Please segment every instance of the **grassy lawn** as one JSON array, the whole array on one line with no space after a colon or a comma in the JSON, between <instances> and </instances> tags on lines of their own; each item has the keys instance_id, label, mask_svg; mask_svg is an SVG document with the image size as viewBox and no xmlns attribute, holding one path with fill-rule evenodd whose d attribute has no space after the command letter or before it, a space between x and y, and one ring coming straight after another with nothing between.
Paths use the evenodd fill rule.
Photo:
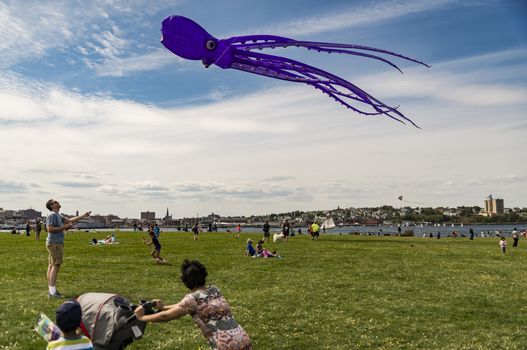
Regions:
<instances>
[{"instance_id":1,"label":"grassy lawn","mask_svg":"<svg viewBox=\"0 0 527 350\"><path fill-rule=\"evenodd\" d=\"M465 238L426 239L413 237L323 236L320 241L311 241L305 236L295 238L286 243L269 244L271 249L276 248L283 259L252 259L244 257L245 240L249 237L256 241L256 234L243 234L239 240L226 233L202 234L198 242L193 242L191 233L162 233L160 240L163 246L162 256L174 266L155 265L139 233L118 233L119 246L91 246L87 243L92 237L103 238L104 234L73 232L66 237L65 262L59 275L58 289L67 296L76 296L88 292L107 292L120 294L135 302L141 299L160 298L170 303L177 302L188 291L179 280L179 265L183 258L198 259L205 264L209 272L208 282L219 287L229 302L235 317L250 335L255 349L526 349L527 281L527 240L522 239L518 248L513 249L511 238L506 256L501 255L497 238L469 240ZM38 242L32 237L0 234L1 279L0 288L0 349L44 349L46 344L32 329L39 313L43 312L54 319L54 311L61 301L47 299L46 273L47 253L43 238ZM208 345L188 316L168 323L148 325L143 339L133 344L129 349L206 349Z\"/></svg>"}]
</instances>

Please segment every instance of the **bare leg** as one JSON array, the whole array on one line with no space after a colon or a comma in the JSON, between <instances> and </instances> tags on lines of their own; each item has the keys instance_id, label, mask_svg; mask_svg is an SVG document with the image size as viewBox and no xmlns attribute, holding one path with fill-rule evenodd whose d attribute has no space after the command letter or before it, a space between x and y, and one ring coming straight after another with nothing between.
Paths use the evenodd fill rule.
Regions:
<instances>
[{"instance_id":1,"label":"bare leg","mask_svg":"<svg viewBox=\"0 0 527 350\"><path fill-rule=\"evenodd\" d=\"M60 265L48 265L48 285L51 286L56 286L56 282L58 273L60 268Z\"/></svg>"},{"instance_id":2,"label":"bare leg","mask_svg":"<svg viewBox=\"0 0 527 350\"><path fill-rule=\"evenodd\" d=\"M48 263L47 276L48 287L50 284L50 277L52 266L52 265Z\"/></svg>"}]
</instances>

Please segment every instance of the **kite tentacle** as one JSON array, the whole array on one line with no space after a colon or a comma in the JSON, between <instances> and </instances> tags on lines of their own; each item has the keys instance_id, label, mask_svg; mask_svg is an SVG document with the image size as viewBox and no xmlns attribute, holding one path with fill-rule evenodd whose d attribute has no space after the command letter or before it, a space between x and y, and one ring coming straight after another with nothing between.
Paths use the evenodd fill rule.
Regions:
<instances>
[{"instance_id":1,"label":"kite tentacle","mask_svg":"<svg viewBox=\"0 0 527 350\"><path fill-rule=\"evenodd\" d=\"M232 68L249 72L255 74L272 77L283 80L307 83L327 94L338 102L351 109L361 114L368 115L378 115L383 114L393 119L404 123L404 120L419 128L413 121L406 117L395 108L388 106L353 84L330 73L297 61L280 57L260 53L235 50L234 55L234 62ZM371 106L376 112L371 113L359 109L340 98L343 97ZM339 87L350 92L348 93L340 91L335 87Z\"/></svg>"},{"instance_id":2,"label":"kite tentacle","mask_svg":"<svg viewBox=\"0 0 527 350\"><path fill-rule=\"evenodd\" d=\"M244 45L248 45L255 44L253 45L262 44L262 45L280 42L285 42L296 41L290 38L278 36L270 35L250 35L246 36L238 36L229 38L224 40L230 41L231 39L233 43L241 44L235 46L240 47Z\"/></svg>"},{"instance_id":3,"label":"kite tentacle","mask_svg":"<svg viewBox=\"0 0 527 350\"><path fill-rule=\"evenodd\" d=\"M236 45L238 49L247 50L251 50L269 48L284 48L292 46L299 47L303 47L309 50L313 50L330 53L340 53L356 55L361 53L356 51L343 50L348 49L370 51L376 52L400 58L420 64L430 68L431 66L419 60L406 56L390 51L361 45L349 44L328 43L322 42L300 41L285 38L285 41L264 42ZM377 59L384 60L380 57L371 55Z\"/></svg>"},{"instance_id":4,"label":"kite tentacle","mask_svg":"<svg viewBox=\"0 0 527 350\"><path fill-rule=\"evenodd\" d=\"M304 64L299 62L270 55L254 53L250 53L253 59L241 59L240 55L234 56L247 67L232 67L257 74L269 76L279 79L306 83L320 89L343 104L348 107L362 114L371 115L385 114L388 112L393 112L397 113L394 108L386 105L356 86L342 79L322 70ZM342 96L346 97L371 106L379 113L370 113L359 110L340 99L335 98L335 92ZM350 91L352 94L343 93L334 88L333 85L337 85ZM293 71L299 74L285 74L285 70L289 71ZM328 80L323 80L317 77L312 74L321 76ZM412 121L401 115L402 118L412 122ZM331 89L326 88L331 85Z\"/></svg>"},{"instance_id":5,"label":"kite tentacle","mask_svg":"<svg viewBox=\"0 0 527 350\"><path fill-rule=\"evenodd\" d=\"M233 63L232 69L248 72L253 74L265 76L283 80L295 82L302 81L325 93L350 109L362 115L372 116L384 114L393 119L399 120L389 115L384 111L380 112L367 112L359 109L349 104L338 97L334 96L333 90L331 91L324 87L321 82L300 77L287 71L273 68L258 67L251 64ZM345 97L364 103L364 101L351 95L346 95ZM338 94L345 95L340 93Z\"/></svg>"},{"instance_id":6,"label":"kite tentacle","mask_svg":"<svg viewBox=\"0 0 527 350\"><path fill-rule=\"evenodd\" d=\"M308 47L309 50L317 50L318 52L337 53L346 54L363 57L379 60L391 66L396 69L401 73L403 73L401 69L397 65L390 61L382 57L370 54L354 51L349 50L331 49L326 49L319 47ZM240 45L236 45L237 48L247 51L251 51L252 49L257 48L260 50L264 48L263 44ZM269 46L267 47L274 48L278 46ZM284 47L286 46L280 45L278 47ZM292 45L298 47L301 45Z\"/></svg>"}]
</instances>

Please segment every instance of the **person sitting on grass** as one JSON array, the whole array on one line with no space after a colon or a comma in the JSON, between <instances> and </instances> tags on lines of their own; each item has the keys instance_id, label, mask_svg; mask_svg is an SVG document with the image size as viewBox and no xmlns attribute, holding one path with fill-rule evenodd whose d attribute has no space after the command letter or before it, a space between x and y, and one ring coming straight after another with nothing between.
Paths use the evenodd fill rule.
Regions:
<instances>
[{"instance_id":1,"label":"person sitting on grass","mask_svg":"<svg viewBox=\"0 0 527 350\"><path fill-rule=\"evenodd\" d=\"M190 315L209 343L212 349L219 350L252 350L252 345L249 337L245 331L234 318L228 303L218 288L212 285L206 286L207 271L204 265L197 261L184 260L181 266L181 280L191 292L183 297L179 303L165 306L161 300L155 300L155 306L160 312L144 316L144 310L140 305L134 311L138 320L144 322L166 322L186 315Z\"/></svg>"},{"instance_id":2,"label":"person sitting on grass","mask_svg":"<svg viewBox=\"0 0 527 350\"><path fill-rule=\"evenodd\" d=\"M263 248L264 239L263 241L263 239L259 241L258 242L256 248L256 255L254 256L259 257L267 258L276 257L281 258L281 256L277 255L277 251L275 250L272 252L270 252L267 248Z\"/></svg>"},{"instance_id":3,"label":"person sitting on grass","mask_svg":"<svg viewBox=\"0 0 527 350\"><path fill-rule=\"evenodd\" d=\"M282 256L278 255L276 250L273 250L271 253L268 249L264 248L263 249L261 256L261 257L266 258L274 258L272 257L282 258L280 257Z\"/></svg>"},{"instance_id":4,"label":"person sitting on grass","mask_svg":"<svg viewBox=\"0 0 527 350\"><path fill-rule=\"evenodd\" d=\"M76 334L82 319L82 310L80 304L74 300L69 300L60 305L56 312L56 323L63 333L62 337L55 341L48 343L47 350L93 350L93 346L91 342L86 336Z\"/></svg>"},{"instance_id":5,"label":"person sitting on grass","mask_svg":"<svg viewBox=\"0 0 527 350\"><path fill-rule=\"evenodd\" d=\"M263 253L264 249L263 246L264 240L262 239L257 242L256 249L256 255L257 257L261 257Z\"/></svg>"},{"instance_id":6,"label":"person sitting on grass","mask_svg":"<svg viewBox=\"0 0 527 350\"><path fill-rule=\"evenodd\" d=\"M256 251L254 247L253 248L253 243L251 239L249 238L247 241L245 256L249 256L254 257L256 256Z\"/></svg>"},{"instance_id":7,"label":"person sitting on grass","mask_svg":"<svg viewBox=\"0 0 527 350\"><path fill-rule=\"evenodd\" d=\"M154 245L154 246L150 254L154 259L155 259L156 263L166 263L166 259L165 261L160 255L161 246L153 230L151 229L150 228L149 233L151 240L147 242L143 236L143 242L149 246Z\"/></svg>"},{"instance_id":8,"label":"person sitting on grass","mask_svg":"<svg viewBox=\"0 0 527 350\"><path fill-rule=\"evenodd\" d=\"M112 234L107 236L106 235L105 242L107 244L112 244L117 243L116 236L115 237L115 232L112 232ZM155 234L155 231L154 232Z\"/></svg>"},{"instance_id":9,"label":"person sitting on grass","mask_svg":"<svg viewBox=\"0 0 527 350\"><path fill-rule=\"evenodd\" d=\"M119 242L116 241L115 234L113 233L110 235L108 235L104 238L106 239L97 240L96 238L92 238L90 241L90 244L95 245L115 244Z\"/></svg>"}]
</instances>

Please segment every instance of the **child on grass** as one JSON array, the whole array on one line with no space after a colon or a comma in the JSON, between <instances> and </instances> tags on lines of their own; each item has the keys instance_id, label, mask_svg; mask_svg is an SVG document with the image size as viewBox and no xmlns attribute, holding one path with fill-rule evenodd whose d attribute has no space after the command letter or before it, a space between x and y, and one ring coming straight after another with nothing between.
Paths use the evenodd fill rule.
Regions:
<instances>
[{"instance_id":1,"label":"child on grass","mask_svg":"<svg viewBox=\"0 0 527 350\"><path fill-rule=\"evenodd\" d=\"M149 233L151 240L147 242L143 236L143 242L149 246L154 245L154 246L150 254L154 259L155 259L156 263L166 263L166 259L165 261L160 255L161 246L152 228L151 230L150 228Z\"/></svg>"},{"instance_id":2,"label":"child on grass","mask_svg":"<svg viewBox=\"0 0 527 350\"><path fill-rule=\"evenodd\" d=\"M200 228L199 223L197 223L193 226L192 230L193 234L193 238L196 242L197 241L199 236L200 230Z\"/></svg>"},{"instance_id":3,"label":"child on grass","mask_svg":"<svg viewBox=\"0 0 527 350\"><path fill-rule=\"evenodd\" d=\"M507 244L506 239L504 236L502 236L499 243L500 245L501 250L504 255L506 252L506 248Z\"/></svg>"},{"instance_id":4,"label":"child on grass","mask_svg":"<svg viewBox=\"0 0 527 350\"><path fill-rule=\"evenodd\" d=\"M70 300L63 303L56 311L56 323L63 333L62 337L55 341L50 342L47 347L47 350L93 350L93 346L91 342L87 337L77 334L77 329L80 325L82 318L82 312L80 304L74 300Z\"/></svg>"}]
</instances>

